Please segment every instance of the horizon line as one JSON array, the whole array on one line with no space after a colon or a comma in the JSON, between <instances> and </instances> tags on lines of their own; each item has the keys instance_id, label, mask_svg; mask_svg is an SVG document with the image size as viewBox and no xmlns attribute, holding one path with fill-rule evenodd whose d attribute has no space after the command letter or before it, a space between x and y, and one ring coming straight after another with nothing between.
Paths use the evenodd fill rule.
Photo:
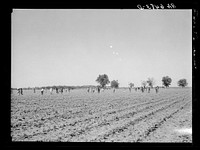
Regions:
<instances>
[{"instance_id":1,"label":"horizon line","mask_svg":"<svg viewBox=\"0 0 200 150\"><path fill-rule=\"evenodd\" d=\"M95 86L95 87L100 85L75 85L77 86L71 85L53 85L51 86L42 86L28 87L21 87L24 88L39 88L46 87L44 88L49 87L53 87L53 86L57 87L61 86L72 87L82 87L86 86L84 87L91 86ZM170 86L167 88L177 88L182 86ZM122 87L118 87L121 88L127 88L130 86L120 86ZM11 87L11 89L17 89L17 87ZM192 88L192 86L186 86L184 87ZM141 86L135 86L132 88L137 87L143 87ZM162 87L164 86L162 85L163 86L158 85L157 86ZM108 87L112 87L110 86L105 86ZM156 86L152 86L155 87L156 87Z\"/></svg>"}]
</instances>

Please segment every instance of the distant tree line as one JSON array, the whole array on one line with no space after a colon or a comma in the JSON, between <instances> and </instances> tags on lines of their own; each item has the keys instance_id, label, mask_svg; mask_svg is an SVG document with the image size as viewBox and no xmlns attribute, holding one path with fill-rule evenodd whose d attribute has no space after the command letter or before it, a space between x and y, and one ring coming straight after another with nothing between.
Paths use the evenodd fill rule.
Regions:
<instances>
[{"instance_id":1,"label":"distant tree line","mask_svg":"<svg viewBox=\"0 0 200 150\"><path fill-rule=\"evenodd\" d=\"M99 86L101 88L119 88L119 84L118 80L114 80L110 81L108 77L108 75L104 74L103 75L99 75L96 80L97 84L98 83L100 84L97 86L92 85L74 86L70 86L60 85L56 86L56 85L51 86L33 87L23 88L23 90L29 90L34 89L39 90L43 88L44 89L48 89L48 90L52 88L55 89L73 89L71 90L75 89L88 88L95 88ZM155 80L152 76L150 79L149 77L146 81L142 81L141 84L144 89L147 85L152 88L155 84ZM164 76L162 79L162 85L166 87L167 88L171 85L172 81L172 79L168 76ZM187 86L188 84L186 79L180 79L177 83L178 86L183 87ZM130 83L128 84L129 88L133 88L134 87L134 83ZM13 90L17 90L17 88L10 88ZM109 84L111 85L109 86L105 87Z\"/></svg>"},{"instance_id":2,"label":"distant tree line","mask_svg":"<svg viewBox=\"0 0 200 150\"><path fill-rule=\"evenodd\" d=\"M109 75L104 74L103 75L99 75L96 80L96 82L98 82L99 83L101 88L105 88L106 85L110 83L111 85L111 88L119 88L119 84L118 80L113 80L110 82L108 76ZM142 81L141 83L143 88L144 86L144 89L147 85L152 88L153 88L153 87L155 84L155 80L152 76L150 79L149 77L146 81ZM162 85L167 88L171 85L172 81L172 79L168 76L164 76L162 79ZM177 83L178 86L184 87L188 85L187 80L185 79L180 79ZM133 88L134 87L134 83L129 83L129 88Z\"/></svg>"}]
</instances>

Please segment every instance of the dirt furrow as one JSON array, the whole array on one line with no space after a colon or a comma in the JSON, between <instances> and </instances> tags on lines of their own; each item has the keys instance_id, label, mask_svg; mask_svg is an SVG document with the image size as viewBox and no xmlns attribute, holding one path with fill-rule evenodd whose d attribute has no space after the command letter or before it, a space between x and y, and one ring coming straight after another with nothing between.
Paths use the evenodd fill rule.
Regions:
<instances>
[{"instance_id":1,"label":"dirt furrow","mask_svg":"<svg viewBox=\"0 0 200 150\"><path fill-rule=\"evenodd\" d=\"M147 110L158 106L159 105L166 103L166 101L162 101L164 102L161 102L157 104L148 106L148 105L141 109L140 110L137 106L137 112L134 112L133 110L128 113L126 111L126 114L119 116L115 117L111 117L111 119L110 120L107 116L103 116L106 117L106 120L100 121L102 123L98 123L94 125L90 125L91 119L86 119L85 121L87 120L87 122L84 122L84 123L80 121L78 123L78 121L74 123L70 123L69 125L74 127L68 128L65 126L67 125L65 122L65 124L58 127L59 128L64 129L66 133L67 132L73 131L73 132L68 135L71 137L76 137L82 134L91 130L96 128L100 128L106 125L108 125L112 124L112 123L117 121L120 120L122 121L122 119L125 120L123 119L134 117L132 116L138 113L140 113L144 111L149 111ZM83 124L87 124L86 127L82 128L78 127L81 129L79 130L75 130L75 131L72 129L77 129L77 126L81 126L77 123ZM55 129L53 128L50 129L50 130L47 131L52 131ZM98 117L94 119L98 119L101 117ZM167 102L169 102L168 100ZM141 106L143 106L142 104ZM38 135L37 133L36 135ZM67 131L66 130L67 128Z\"/></svg>"},{"instance_id":2,"label":"dirt furrow","mask_svg":"<svg viewBox=\"0 0 200 150\"><path fill-rule=\"evenodd\" d=\"M182 98L191 99L188 94L188 90L170 90L164 90L158 94L148 93L132 93L126 92L126 94L122 94L124 91L114 94L110 92L100 94L96 93L92 94L84 93L84 95L76 95L67 96L61 95L48 96L34 95L28 97L24 95L15 97L15 101L11 105L11 135L14 141L35 141L39 140L44 141L116 141L135 141L142 142L149 138L169 120L181 111L186 109L186 106L178 111L180 105L181 106L187 101ZM183 123L187 122L187 120L183 120ZM49 97L52 99L48 101ZM113 99L110 99L111 95ZM168 115L165 115L166 111ZM135 132L135 135L131 134Z\"/></svg>"},{"instance_id":3,"label":"dirt furrow","mask_svg":"<svg viewBox=\"0 0 200 150\"><path fill-rule=\"evenodd\" d=\"M111 126L111 130L109 127L109 131L104 132L106 133L101 133L101 134L92 139L89 140L92 141L100 141L104 140L109 139L109 137L115 134L119 134L126 131L130 127L132 127L136 125L140 126L139 130L141 128L143 127L140 124L141 121L146 120L151 117L154 117L155 114L158 114L158 117L160 113L171 107L176 108L176 106L180 104L181 101L178 102L180 103L176 102L175 102L171 104L158 109L151 112L147 114L145 114L133 120L132 120L125 124L119 124L119 126L115 126L112 128ZM140 130L138 133L142 134L141 133ZM140 136L138 135L137 135L138 137ZM136 132L137 134L137 131Z\"/></svg>"},{"instance_id":4,"label":"dirt furrow","mask_svg":"<svg viewBox=\"0 0 200 150\"><path fill-rule=\"evenodd\" d=\"M98 136L110 131L111 133L118 129L122 130L128 127L129 126L134 124L154 114L154 113L158 113L158 112L163 110L164 109L173 105L176 103L179 103L176 101L166 106L162 106L158 108L152 112L152 110L146 111L144 113L132 114L132 116L128 118L124 119L120 119L114 120L111 122L105 122L101 124L97 124L96 126L93 126L85 130L81 129L80 132L76 132L72 133L74 135L72 139L71 139L73 142L73 138L76 139L77 139L77 137L81 135L86 137L88 134L89 139L85 139L86 141L90 141L92 140L91 137L98 137ZM66 136L65 138L70 138L70 136ZM121 127L123 123L123 128ZM133 116L134 114L134 118L133 120ZM110 134L109 132L108 134ZM118 126L120 127L117 127Z\"/></svg>"},{"instance_id":5,"label":"dirt furrow","mask_svg":"<svg viewBox=\"0 0 200 150\"><path fill-rule=\"evenodd\" d=\"M178 113L186 107L187 107L190 102L185 103L187 104L183 104L183 106L182 106L170 114L161 119L161 121L159 121L153 124L145 131L144 135L137 140L137 142L141 142L142 141L152 134L165 123L176 114Z\"/></svg>"},{"instance_id":6,"label":"dirt furrow","mask_svg":"<svg viewBox=\"0 0 200 150\"><path fill-rule=\"evenodd\" d=\"M70 108L67 112L63 114L59 114L57 110L51 106L52 107L45 108L41 108L37 107L34 111L37 115L39 113L40 115L38 115L37 119L33 119L29 118L28 120L30 121L26 122L21 121L18 123L12 123L13 128L17 127L26 125L29 126L33 123L31 122L37 122L43 120L47 120L45 119L51 120L58 117L61 117L65 119L71 119L69 118L75 119L76 117L80 117L77 115L82 114L83 114L83 111L79 111L73 110L73 113ZM92 114L90 110L89 113L90 114L99 115L98 112L102 112L99 114L106 114L107 112L112 113L121 112L125 110L128 110L133 108L142 106L143 105L156 103L162 100L158 99L160 100L155 101L145 102L141 104L137 101L134 106L129 107L125 106L124 107L119 109L120 110L114 110L110 112L110 107L106 107L106 109L102 109L93 113ZM82 117L86 116L86 118L88 114L86 112ZM110 105L111 107L115 104L112 103L112 105ZM26 115L20 114L23 116L28 116ZM27 112L23 113L26 114L26 113ZM41 115L42 113L44 115ZM93 117L90 118L93 119ZM43 117L46 116L48 117ZM65 109L67 109L66 107ZM33 114L32 116L34 116ZM49 117L50 116L52 117Z\"/></svg>"},{"instance_id":7,"label":"dirt furrow","mask_svg":"<svg viewBox=\"0 0 200 150\"><path fill-rule=\"evenodd\" d=\"M40 126L45 126L40 124L46 124L44 123L49 121L48 120L58 119L59 118L63 118L63 115L59 115L56 111L55 113L52 117L44 118L46 117L41 117L41 119L39 119L31 121L30 120L27 122L21 122L17 124L13 125L13 129L15 129L15 127L21 128L19 127L22 126L29 128L27 127L32 127L33 121L35 127ZM88 115L86 119L82 120L83 119L76 121L76 119L73 123L73 120L69 120L69 117L67 118L66 122L70 122L71 123L67 124L73 126L79 123L88 122L93 119L98 119L99 117L93 115L92 117L88 118ZM147 105L148 106L147 104L151 104L159 102L160 101L155 101L153 102L149 102L136 105L129 107L128 108L126 111L127 113L127 110L135 108L136 106L138 110L141 106L143 106ZM110 114L115 114L122 111L123 110L115 110L110 112L109 112L106 114L101 114L102 116L100 117L104 117L109 115L110 117ZM132 115L132 109L131 111L131 112L123 116L121 116L125 118L130 116L131 113ZM59 126L62 128L62 127L68 125L65 123L64 122L63 126ZM145 107L145 108L140 111L143 111L144 109L148 109L149 107ZM71 116L70 113L68 116ZM104 122L101 124L104 124L105 120ZM113 121L116 119L111 120ZM125 110L124 108L123 111ZM163 103L162 101L161 103ZM158 105L157 103L156 105ZM153 106L149 106L151 107Z\"/></svg>"}]
</instances>

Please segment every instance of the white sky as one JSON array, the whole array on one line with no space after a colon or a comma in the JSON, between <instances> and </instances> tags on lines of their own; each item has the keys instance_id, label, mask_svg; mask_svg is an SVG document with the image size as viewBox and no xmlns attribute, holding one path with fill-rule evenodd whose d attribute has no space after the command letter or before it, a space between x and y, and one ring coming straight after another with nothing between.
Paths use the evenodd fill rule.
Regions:
<instances>
[{"instance_id":1,"label":"white sky","mask_svg":"<svg viewBox=\"0 0 200 150\"><path fill-rule=\"evenodd\" d=\"M25 10L15 9L12 14L12 46L11 87L28 87L58 85L97 85L96 80L99 74L107 74L110 80L118 80L121 86L128 86L128 82L133 82L137 86L141 86L141 81L145 80L149 77L154 77L157 85L161 85L162 76L170 76L172 79L172 86L177 86L178 79L186 78L188 82L188 86L192 86L192 10L127 10L129 9L117 10L108 9L97 10L93 9L89 10L75 10L71 9L67 10L38 10Z\"/></svg>"}]
</instances>

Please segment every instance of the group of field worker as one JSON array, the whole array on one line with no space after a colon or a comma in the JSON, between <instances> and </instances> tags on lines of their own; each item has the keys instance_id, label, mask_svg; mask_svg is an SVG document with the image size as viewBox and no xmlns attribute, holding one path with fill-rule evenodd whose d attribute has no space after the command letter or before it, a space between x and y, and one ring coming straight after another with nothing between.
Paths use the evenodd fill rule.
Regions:
<instances>
[{"instance_id":1,"label":"group of field worker","mask_svg":"<svg viewBox=\"0 0 200 150\"><path fill-rule=\"evenodd\" d=\"M136 92L139 90L141 90L142 94L144 91L148 91L146 92L150 93L151 89L155 89L156 93L158 93L160 87L158 86L156 87L133 87L135 88L130 87L128 88L131 93L132 88L133 90L134 88ZM87 90L88 94L89 92L94 93L95 91L99 93L102 92L104 92L105 89L107 90L112 88L104 88L103 88L99 86L95 87L88 87ZM62 94L63 93L64 89L65 88L57 88L57 87L53 89L54 88L51 88L49 90L51 95L53 93L54 89L55 89L55 90L57 94L60 93ZM23 95L23 90L22 88L18 88L17 91L17 92L19 95ZM40 90L41 94L42 95L43 95L45 90L48 90L43 88ZM68 89L65 89L66 92L70 92L70 88L66 88ZM33 89L34 93L36 93L36 89L34 87ZM111 89L113 90L113 94L114 93L116 89L114 88ZM162 86L161 88L163 88Z\"/></svg>"},{"instance_id":2,"label":"group of field worker","mask_svg":"<svg viewBox=\"0 0 200 150\"><path fill-rule=\"evenodd\" d=\"M106 89L102 88L100 88L99 86L96 88L90 88L92 87L88 88L87 89L88 94L89 92L94 93L96 91L99 93L104 91Z\"/></svg>"},{"instance_id":3,"label":"group of field worker","mask_svg":"<svg viewBox=\"0 0 200 150\"><path fill-rule=\"evenodd\" d=\"M60 93L62 94L64 90L64 88L60 88L59 90L59 88L55 88L55 90L57 94ZM49 89L50 93L51 94L52 94L54 89L52 88ZM41 95L43 95L44 91L43 87L41 90ZM68 92L66 91L70 92L70 88L69 88L64 91ZM34 91L34 93L35 93L35 92Z\"/></svg>"},{"instance_id":4,"label":"group of field worker","mask_svg":"<svg viewBox=\"0 0 200 150\"><path fill-rule=\"evenodd\" d=\"M64 91L64 88L55 88L56 93L59 94L57 93L61 93L61 95ZM40 91L42 96L43 95L45 90L47 93L47 89L42 88ZM51 88L49 89L50 93L51 94L52 94L54 90L53 88ZM68 88L65 90L67 93L67 91L70 92L70 88ZM34 93L36 93L36 89L34 87L33 89Z\"/></svg>"},{"instance_id":5,"label":"group of field worker","mask_svg":"<svg viewBox=\"0 0 200 150\"><path fill-rule=\"evenodd\" d=\"M88 92L94 93L95 91L99 93L104 91L105 89L109 89L107 88L100 88L102 87L93 88L89 87L91 88L87 88L87 92L90 93ZM134 91L141 90L142 94L144 91L148 91L149 94L152 88L153 90L153 87L135 87L134 89L136 90ZM154 88L156 92L157 94L159 90L159 86L158 86ZM132 88L130 87L128 88L131 93ZM116 89L115 88L111 88L113 89L113 93L114 93Z\"/></svg>"},{"instance_id":6,"label":"group of field worker","mask_svg":"<svg viewBox=\"0 0 200 150\"><path fill-rule=\"evenodd\" d=\"M148 91L149 94L152 88L153 90L153 87L135 87L135 91L140 90L141 90L142 94L144 91ZM158 93L159 87L160 86L158 86L154 88L156 92L157 93ZM131 92L131 87L129 87L129 91Z\"/></svg>"},{"instance_id":7,"label":"group of field worker","mask_svg":"<svg viewBox=\"0 0 200 150\"><path fill-rule=\"evenodd\" d=\"M59 94L57 93L61 93L61 95L64 91L64 88L55 88L56 93ZM17 94L19 95L23 95L23 88L17 88ZM47 92L47 89L41 88L40 92L42 96L44 93L45 92ZM51 88L49 89L50 93L51 94L52 94L54 90L53 88ZM66 92L70 92L70 90L72 89L69 88L65 89ZM36 88L33 88L33 93L36 93ZM11 88L11 94L13 92Z\"/></svg>"},{"instance_id":8,"label":"group of field worker","mask_svg":"<svg viewBox=\"0 0 200 150\"><path fill-rule=\"evenodd\" d=\"M106 91L104 90L108 88L102 88L99 86L95 87L88 87L87 90L88 94L89 92L94 93L95 91L99 93L102 92Z\"/></svg>"},{"instance_id":9,"label":"group of field worker","mask_svg":"<svg viewBox=\"0 0 200 150\"><path fill-rule=\"evenodd\" d=\"M23 89L21 88L19 88L18 87L17 92L19 95L23 95Z\"/></svg>"}]
</instances>

